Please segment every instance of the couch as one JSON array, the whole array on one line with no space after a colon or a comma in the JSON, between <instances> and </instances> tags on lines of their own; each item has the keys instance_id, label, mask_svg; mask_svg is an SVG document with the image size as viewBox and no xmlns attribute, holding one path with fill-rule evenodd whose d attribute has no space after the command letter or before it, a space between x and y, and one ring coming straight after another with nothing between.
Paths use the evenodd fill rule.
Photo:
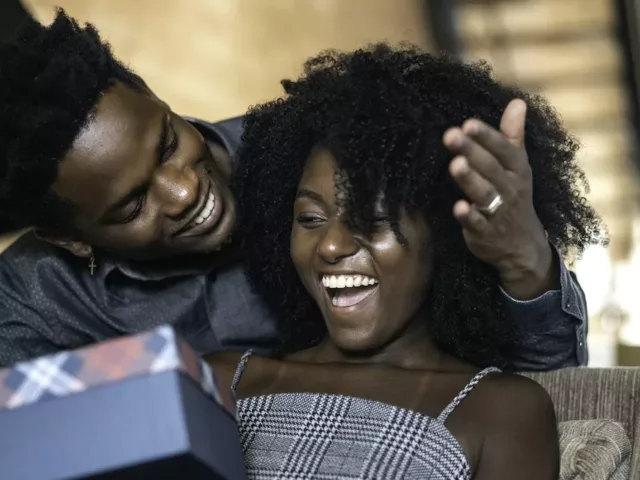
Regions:
<instances>
[{"instance_id":1,"label":"couch","mask_svg":"<svg viewBox=\"0 0 640 480\"><path fill-rule=\"evenodd\" d=\"M524 375L535 380L547 389L554 403L562 437L563 429L566 435L570 425L599 422L585 422L587 420L612 420L616 422L600 422L610 424L599 428L600 437L591 433L584 435L594 443L601 442L589 455L583 456L581 460L574 462L574 466L582 462L581 468L591 469L592 465L584 467L585 463L612 461L597 448L604 448L601 444L607 441L618 444L613 447L614 453L608 457L619 455L624 450L630 474L629 480L640 480L640 368L612 368L602 369L581 367L541 373L525 373ZM580 473L566 474L566 465L575 459L566 457L576 455L575 448L569 453L563 452L563 467L565 474L561 477L575 479L598 478ZM624 438L624 448L620 447L618 436L626 434L628 441ZM606 478L625 478L618 471L619 476L614 475ZM616 427L619 431L616 436ZM582 422L571 422L578 420Z\"/></svg>"}]
</instances>

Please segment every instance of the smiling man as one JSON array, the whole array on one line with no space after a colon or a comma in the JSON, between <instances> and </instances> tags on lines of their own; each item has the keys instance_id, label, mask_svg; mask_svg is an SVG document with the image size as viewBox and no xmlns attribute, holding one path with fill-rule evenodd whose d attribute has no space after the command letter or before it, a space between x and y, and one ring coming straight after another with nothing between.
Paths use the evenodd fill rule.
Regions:
<instances>
[{"instance_id":1,"label":"smiling man","mask_svg":"<svg viewBox=\"0 0 640 480\"><path fill-rule=\"evenodd\" d=\"M265 306L249 287L240 266L241 251L231 239L236 219L235 199L229 185L235 153L242 133L241 118L213 124L181 118L156 96L139 77L116 60L93 26L81 27L61 11L50 27L31 22L13 42L0 43L0 209L4 229L35 227L0 256L0 364L9 364L36 356L136 332L169 322L202 354L222 348L276 349L281 340ZM524 148L508 150L510 132L524 129L524 110L516 104L505 111L503 134L492 130L493 141L482 146L468 127L450 129L442 140L455 156L450 172L468 198L456 205L453 213L464 229L469 248L476 257L494 267L500 276L508 314L519 320L525 332L514 366L539 369L586 362L586 313L582 291L546 239L530 202L495 188L482 176L488 162L515 162L525 169L509 173L509 184L527 194L532 188Z\"/></svg>"},{"instance_id":2,"label":"smiling man","mask_svg":"<svg viewBox=\"0 0 640 480\"><path fill-rule=\"evenodd\" d=\"M66 208L55 201L52 219L59 223L49 226L40 222L40 236L80 256L89 258L96 249L105 249L130 259L145 260L189 253L207 253L220 247L230 236L235 220L235 204L227 182L231 167L228 153L222 148L211 148L198 130L163 104L136 77L125 77L108 86L108 94L103 96L64 155L49 195L57 199L65 199ZM73 217L73 228L83 233L77 236L65 235L56 228L66 222ZM58 215L67 215L67 219L60 219Z\"/></svg>"}]
</instances>

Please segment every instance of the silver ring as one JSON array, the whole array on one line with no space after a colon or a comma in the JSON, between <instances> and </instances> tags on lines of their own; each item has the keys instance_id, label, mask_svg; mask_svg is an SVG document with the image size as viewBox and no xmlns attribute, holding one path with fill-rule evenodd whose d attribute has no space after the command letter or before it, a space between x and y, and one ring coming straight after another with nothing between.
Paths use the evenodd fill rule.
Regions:
<instances>
[{"instance_id":1,"label":"silver ring","mask_svg":"<svg viewBox=\"0 0 640 480\"><path fill-rule=\"evenodd\" d=\"M485 207L476 207L482 214L488 217L493 216L497 211L504 203L502 196L497 193L490 203Z\"/></svg>"}]
</instances>

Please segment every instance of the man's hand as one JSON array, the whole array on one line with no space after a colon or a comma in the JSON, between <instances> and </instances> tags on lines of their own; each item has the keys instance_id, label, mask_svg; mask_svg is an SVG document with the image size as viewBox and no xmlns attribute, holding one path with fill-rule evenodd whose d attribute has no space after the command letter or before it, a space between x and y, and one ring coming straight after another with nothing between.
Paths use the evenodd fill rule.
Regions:
<instances>
[{"instance_id":1,"label":"man's hand","mask_svg":"<svg viewBox=\"0 0 640 480\"><path fill-rule=\"evenodd\" d=\"M463 234L470 251L479 259L495 267L500 274L502 285L506 292L516 299L523 300L533 299L549 290L558 288L558 266L549 244L543 227L534 209L532 194L532 174L524 142L526 107L525 101L517 99L510 102L501 117L500 132L478 120L468 120L461 126L448 129L443 136L444 145L455 155L449 167L451 175L464 192L467 200L460 200L454 205L453 214L463 228Z\"/></svg>"}]
</instances>

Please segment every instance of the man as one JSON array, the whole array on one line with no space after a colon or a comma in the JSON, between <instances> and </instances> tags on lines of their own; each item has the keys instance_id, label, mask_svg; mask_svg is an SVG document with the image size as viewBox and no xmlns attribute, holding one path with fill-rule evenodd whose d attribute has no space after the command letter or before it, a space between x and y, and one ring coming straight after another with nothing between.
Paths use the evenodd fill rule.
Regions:
<instances>
[{"instance_id":1,"label":"man","mask_svg":"<svg viewBox=\"0 0 640 480\"><path fill-rule=\"evenodd\" d=\"M140 78L117 61L92 26L81 28L61 11L49 28L30 21L15 42L0 45L0 208L4 224L14 228L34 226L34 231L23 236L0 257L0 364L6 365L44 354L76 347L170 323L202 354L221 348L257 348L267 351L277 346L279 338L266 309L248 286L238 262L241 253L231 237L236 218L235 200L229 185L233 155L242 134L241 118L214 124L179 117L147 87ZM516 368L541 369L586 363L586 311L583 292L551 247L526 195L508 203L481 174L497 153L486 150L473 140L473 132L465 126L446 131L443 142L455 155L450 171L469 201L459 201L453 213L462 225L469 248L477 257L495 267L502 281L508 313L519 320L524 332L520 357L512 360ZM515 103L504 112L496 151L524 130L524 111ZM531 180L527 173L511 177L516 192L531 192ZM527 163L524 147L512 161Z\"/></svg>"}]
</instances>

